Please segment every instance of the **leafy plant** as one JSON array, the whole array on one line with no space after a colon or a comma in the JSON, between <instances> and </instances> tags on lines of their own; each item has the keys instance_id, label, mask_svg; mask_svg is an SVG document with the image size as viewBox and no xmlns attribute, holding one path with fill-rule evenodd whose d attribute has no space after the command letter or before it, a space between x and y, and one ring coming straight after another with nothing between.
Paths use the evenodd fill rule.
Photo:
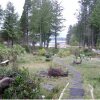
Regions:
<instances>
[{"instance_id":1,"label":"leafy plant","mask_svg":"<svg viewBox=\"0 0 100 100\"><path fill-rule=\"evenodd\" d=\"M9 88L4 91L3 98L6 99L35 99L33 98L38 99L40 95L40 79L39 78L35 78L31 79L29 75L29 73L27 69L23 68L22 70L18 70L16 73L15 71L16 75L14 77L15 81L11 84Z\"/></svg>"},{"instance_id":2,"label":"leafy plant","mask_svg":"<svg viewBox=\"0 0 100 100\"><path fill-rule=\"evenodd\" d=\"M25 50L22 46L18 45L14 45L12 49L12 51L18 55L19 55L26 52L25 51Z\"/></svg>"},{"instance_id":3,"label":"leafy plant","mask_svg":"<svg viewBox=\"0 0 100 100\"><path fill-rule=\"evenodd\" d=\"M30 48L26 45L21 46L24 48L27 53L31 52L30 51Z\"/></svg>"},{"instance_id":4,"label":"leafy plant","mask_svg":"<svg viewBox=\"0 0 100 100\"><path fill-rule=\"evenodd\" d=\"M46 50L43 48L39 50L39 55L44 56L46 54Z\"/></svg>"},{"instance_id":5,"label":"leafy plant","mask_svg":"<svg viewBox=\"0 0 100 100\"><path fill-rule=\"evenodd\" d=\"M49 61L51 61L52 58L50 57L53 56L49 53L46 53L45 55L46 59L44 60Z\"/></svg>"},{"instance_id":6,"label":"leafy plant","mask_svg":"<svg viewBox=\"0 0 100 100\"><path fill-rule=\"evenodd\" d=\"M71 55L71 52L69 50L65 49L66 50L62 49L60 51L59 49L58 56L61 57L66 57Z\"/></svg>"}]
</instances>

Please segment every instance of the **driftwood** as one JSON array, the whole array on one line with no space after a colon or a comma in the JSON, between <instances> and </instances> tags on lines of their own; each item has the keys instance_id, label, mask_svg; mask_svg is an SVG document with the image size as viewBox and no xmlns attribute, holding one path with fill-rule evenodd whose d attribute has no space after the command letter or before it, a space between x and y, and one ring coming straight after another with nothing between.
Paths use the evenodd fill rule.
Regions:
<instances>
[{"instance_id":1,"label":"driftwood","mask_svg":"<svg viewBox=\"0 0 100 100\"><path fill-rule=\"evenodd\" d=\"M0 64L0 65L5 66L7 66L9 64L9 60L4 60L6 61L2 61Z\"/></svg>"},{"instance_id":2,"label":"driftwood","mask_svg":"<svg viewBox=\"0 0 100 100\"><path fill-rule=\"evenodd\" d=\"M4 90L8 88L10 84L15 80L13 79L8 77L4 77L4 78L0 80L0 96L4 91Z\"/></svg>"}]
</instances>

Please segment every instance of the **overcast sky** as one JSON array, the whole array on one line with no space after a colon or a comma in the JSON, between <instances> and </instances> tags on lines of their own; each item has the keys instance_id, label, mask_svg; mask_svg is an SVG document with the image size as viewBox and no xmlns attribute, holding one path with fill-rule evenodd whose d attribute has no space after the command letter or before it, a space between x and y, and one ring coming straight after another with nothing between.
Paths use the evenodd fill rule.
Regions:
<instances>
[{"instance_id":1,"label":"overcast sky","mask_svg":"<svg viewBox=\"0 0 100 100\"><path fill-rule=\"evenodd\" d=\"M66 26L61 33L61 35L59 36L65 37L66 37L66 36L68 29L69 25L72 25L76 23L77 21L76 15L73 15L76 13L76 9L79 9L79 6L78 1L80 0L57 0L62 3L60 4L62 5L64 9L63 12L63 17L67 20L64 22L64 26ZM26 0L0 0L0 4L4 9L6 6L8 1L10 1L14 4L15 8L19 15L21 15L22 14L24 2Z\"/></svg>"}]
</instances>

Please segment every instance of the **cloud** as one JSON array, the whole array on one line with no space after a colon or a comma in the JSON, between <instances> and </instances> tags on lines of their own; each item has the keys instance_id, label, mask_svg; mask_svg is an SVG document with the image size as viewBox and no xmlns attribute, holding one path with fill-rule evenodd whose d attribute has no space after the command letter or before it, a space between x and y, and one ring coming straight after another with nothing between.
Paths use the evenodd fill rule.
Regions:
<instances>
[{"instance_id":1,"label":"cloud","mask_svg":"<svg viewBox=\"0 0 100 100\"><path fill-rule=\"evenodd\" d=\"M19 12L17 13L21 16L23 9L23 7L25 0L0 0L0 5L1 5L3 9L5 9L7 4L9 1L12 2L15 8L16 12Z\"/></svg>"}]
</instances>

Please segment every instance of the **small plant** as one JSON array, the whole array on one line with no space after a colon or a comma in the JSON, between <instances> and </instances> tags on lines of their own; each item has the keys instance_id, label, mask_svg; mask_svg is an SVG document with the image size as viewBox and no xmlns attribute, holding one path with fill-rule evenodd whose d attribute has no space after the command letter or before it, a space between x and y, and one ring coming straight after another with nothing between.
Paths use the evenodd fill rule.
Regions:
<instances>
[{"instance_id":1,"label":"small plant","mask_svg":"<svg viewBox=\"0 0 100 100\"><path fill-rule=\"evenodd\" d=\"M25 50L22 46L18 45L14 45L12 49L12 51L18 55L25 53Z\"/></svg>"},{"instance_id":2,"label":"small plant","mask_svg":"<svg viewBox=\"0 0 100 100\"><path fill-rule=\"evenodd\" d=\"M86 48L82 50L81 53L82 53L86 56L89 57L93 57L97 55L97 54L90 49Z\"/></svg>"},{"instance_id":3,"label":"small plant","mask_svg":"<svg viewBox=\"0 0 100 100\"><path fill-rule=\"evenodd\" d=\"M48 51L51 55L57 54L59 50L54 48L49 48Z\"/></svg>"},{"instance_id":4,"label":"small plant","mask_svg":"<svg viewBox=\"0 0 100 100\"><path fill-rule=\"evenodd\" d=\"M50 58L52 55L50 53L46 53L45 56L46 58Z\"/></svg>"},{"instance_id":5,"label":"small plant","mask_svg":"<svg viewBox=\"0 0 100 100\"><path fill-rule=\"evenodd\" d=\"M66 57L71 55L71 52L69 50L65 49L66 50L62 49L60 51L59 49L58 56L61 57Z\"/></svg>"},{"instance_id":6,"label":"small plant","mask_svg":"<svg viewBox=\"0 0 100 100\"><path fill-rule=\"evenodd\" d=\"M49 53L46 53L45 55L46 59L44 60L48 61L51 61L51 56L53 56Z\"/></svg>"},{"instance_id":7,"label":"small plant","mask_svg":"<svg viewBox=\"0 0 100 100\"><path fill-rule=\"evenodd\" d=\"M48 94L46 98L47 99L56 99L57 97L57 93L59 92L59 88L57 87L56 87L51 91L52 92Z\"/></svg>"},{"instance_id":8,"label":"small plant","mask_svg":"<svg viewBox=\"0 0 100 100\"><path fill-rule=\"evenodd\" d=\"M39 55L44 56L45 56L46 52L47 51L43 48L39 50Z\"/></svg>"}]
</instances>

